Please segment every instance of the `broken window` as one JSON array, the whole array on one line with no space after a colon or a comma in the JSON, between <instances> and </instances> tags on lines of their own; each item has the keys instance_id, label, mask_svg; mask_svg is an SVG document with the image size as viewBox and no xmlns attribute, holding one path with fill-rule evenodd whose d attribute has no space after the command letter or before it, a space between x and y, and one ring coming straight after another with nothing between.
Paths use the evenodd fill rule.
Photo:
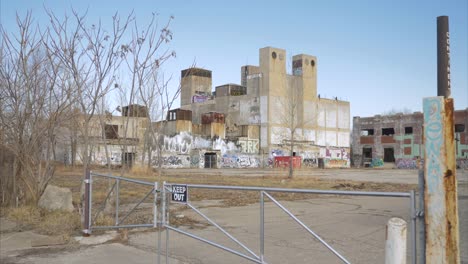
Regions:
<instances>
[{"instance_id":1,"label":"broken window","mask_svg":"<svg viewBox=\"0 0 468 264\"><path fill-rule=\"evenodd\" d=\"M361 136L369 136L374 135L374 129L362 129L361 132Z\"/></svg>"},{"instance_id":2,"label":"broken window","mask_svg":"<svg viewBox=\"0 0 468 264\"><path fill-rule=\"evenodd\" d=\"M372 148L363 148L363 157L367 159L371 159L372 157Z\"/></svg>"},{"instance_id":3,"label":"broken window","mask_svg":"<svg viewBox=\"0 0 468 264\"><path fill-rule=\"evenodd\" d=\"M395 134L394 128L382 128L382 135L385 136L390 136Z\"/></svg>"},{"instance_id":4,"label":"broken window","mask_svg":"<svg viewBox=\"0 0 468 264\"><path fill-rule=\"evenodd\" d=\"M118 139L118 125L112 125L106 124L105 127L105 139Z\"/></svg>"},{"instance_id":5,"label":"broken window","mask_svg":"<svg viewBox=\"0 0 468 264\"><path fill-rule=\"evenodd\" d=\"M413 134L413 128L411 127L405 127L405 134Z\"/></svg>"},{"instance_id":6,"label":"broken window","mask_svg":"<svg viewBox=\"0 0 468 264\"><path fill-rule=\"evenodd\" d=\"M455 124L455 133L461 133L465 131L465 125L463 124Z\"/></svg>"}]
</instances>

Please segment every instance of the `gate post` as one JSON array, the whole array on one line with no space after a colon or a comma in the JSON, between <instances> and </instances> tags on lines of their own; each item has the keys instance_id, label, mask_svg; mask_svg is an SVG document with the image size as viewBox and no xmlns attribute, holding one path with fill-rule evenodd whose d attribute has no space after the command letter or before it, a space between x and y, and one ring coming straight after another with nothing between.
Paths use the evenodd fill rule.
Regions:
<instances>
[{"instance_id":1,"label":"gate post","mask_svg":"<svg viewBox=\"0 0 468 264\"><path fill-rule=\"evenodd\" d=\"M85 177L84 182L85 186L84 201L84 218L83 225L84 223L83 229L83 233L86 237L87 236L91 234L91 227L90 229L91 223L91 211L90 213L91 207L90 208L91 203L91 199L90 194L91 194L90 185L91 179L90 172L89 168L88 168L85 173Z\"/></svg>"},{"instance_id":2,"label":"gate post","mask_svg":"<svg viewBox=\"0 0 468 264\"><path fill-rule=\"evenodd\" d=\"M407 222L400 218L391 218L388 222L387 226L386 235L385 263L386 264L406 264L407 238Z\"/></svg>"},{"instance_id":3,"label":"gate post","mask_svg":"<svg viewBox=\"0 0 468 264\"><path fill-rule=\"evenodd\" d=\"M453 264L460 263L459 246L459 237L457 193L456 167L454 141L453 104L453 98L436 97L426 98L423 101L424 116L425 166L424 176L425 178L425 214L426 236L426 263L431 264Z\"/></svg>"}]
</instances>

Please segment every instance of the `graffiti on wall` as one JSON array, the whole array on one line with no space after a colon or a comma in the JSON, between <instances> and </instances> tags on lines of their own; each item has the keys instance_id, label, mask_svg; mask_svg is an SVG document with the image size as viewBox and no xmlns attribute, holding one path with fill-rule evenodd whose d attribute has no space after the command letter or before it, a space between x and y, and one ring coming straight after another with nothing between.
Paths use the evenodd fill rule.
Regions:
<instances>
[{"instance_id":1,"label":"graffiti on wall","mask_svg":"<svg viewBox=\"0 0 468 264\"><path fill-rule=\"evenodd\" d=\"M195 168L199 167L200 159L199 154L195 154L197 155L193 155L191 156L190 167Z\"/></svg>"},{"instance_id":2,"label":"graffiti on wall","mask_svg":"<svg viewBox=\"0 0 468 264\"><path fill-rule=\"evenodd\" d=\"M327 147L325 148L321 148L319 152L319 155L324 158L324 164L326 168L338 168L349 167L350 165L349 153L348 153L347 149L343 148L335 148Z\"/></svg>"},{"instance_id":3,"label":"graffiti on wall","mask_svg":"<svg viewBox=\"0 0 468 264\"><path fill-rule=\"evenodd\" d=\"M190 156L186 155L168 155L170 156L165 156L161 157L161 167L166 168L181 168L188 167L191 161L190 160ZM152 160L152 166L155 167L159 167L159 160L156 154Z\"/></svg>"},{"instance_id":4,"label":"graffiti on wall","mask_svg":"<svg viewBox=\"0 0 468 264\"><path fill-rule=\"evenodd\" d=\"M254 154L259 152L259 140L257 139L249 139L247 140L239 140L238 142L241 148L241 152L243 153L247 153Z\"/></svg>"},{"instance_id":5,"label":"graffiti on wall","mask_svg":"<svg viewBox=\"0 0 468 264\"><path fill-rule=\"evenodd\" d=\"M326 149L325 147L325 153L324 157L331 159L336 159L347 160L350 158L348 157L349 155L345 148L331 148L327 147Z\"/></svg>"},{"instance_id":6,"label":"graffiti on wall","mask_svg":"<svg viewBox=\"0 0 468 264\"><path fill-rule=\"evenodd\" d=\"M259 158L255 156L249 155L226 154L225 154L221 157L221 167L226 168L255 168L260 167L261 163Z\"/></svg>"},{"instance_id":7,"label":"graffiti on wall","mask_svg":"<svg viewBox=\"0 0 468 264\"><path fill-rule=\"evenodd\" d=\"M194 137L193 139L192 148L202 149L205 148L211 148L213 143L212 140L207 139L200 137Z\"/></svg>"},{"instance_id":8,"label":"graffiti on wall","mask_svg":"<svg viewBox=\"0 0 468 264\"><path fill-rule=\"evenodd\" d=\"M273 167L274 163L274 157L280 156L284 156L285 155L283 150L281 149L274 149L270 151L268 159L268 163L267 166L269 167Z\"/></svg>"},{"instance_id":9,"label":"graffiti on wall","mask_svg":"<svg viewBox=\"0 0 468 264\"><path fill-rule=\"evenodd\" d=\"M192 136L187 132L182 132L172 137L168 136L164 136L163 149L164 151L169 152L182 154L186 154L191 150L192 146Z\"/></svg>"},{"instance_id":10,"label":"graffiti on wall","mask_svg":"<svg viewBox=\"0 0 468 264\"><path fill-rule=\"evenodd\" d=\"M99 152L94 152L92 158L93 158L92 161L96 164L103 165L107 165L107 158L105 152L101 152L103 151ZM121 159L122 155L121 152L111 152L109 155L111 165L121 165Z\"/></svg>"},{"instance_id":11,"label":"graffiti on wall","mask_svg":"<svg viewBox=\"0 0 468 264\"><path fill-rule=\"evenodd\" d=\"M462 169L466 169L464 170L468 169L468 158L460 158L456 160L457 166L457 168Z\"/></svg>"},{"instance_id":12,"label":"graffiti on wall","mask_svg":"<svg viewBox=\"0 0 468 264\"><path fill-rule=\"evenodd\" d=\"M303 159L303 166L308 167L317 167L318 165L318 160L315 158L307 158Z\"/></svg>"},{"instance_id":13,"label":"graffiti on wall","mask_svg":"<svg viewBox=\"0 0 468 264\"><path fill-rule=\"evenodd\" d=\"M212 149L221 151L221 153L234 152L239 152L239 150L234 142L223 140L225 139L218 138L214 140L213 139Z\"/></svg>"},{"instance_id":14,"label":"graffiti on wall","mask_svg":"<svg viewBox=\"0 0 468 264\"><path fill-rule=\"evenodd\" d=\"M395 162L397 168L400 169L417 169L419 168L418 163L422 164L421 165L421 169L424 165L424 161L423 159L409 158L397 158Z\"/></svg>"},{"instance_id":15,"label":"graffiti on wall","mask_svg":"<svg viewBox=\"0 0 468 264\"><path fill-rule=\"evenodd\" d=\"M210 99L211 99L211 97L207 95L193 95L192 98L192 103L202 103Z\"/></svg>"},{"instance_id":16,"label":"graffiti on wall","mask_svg":"<svg viewBox=\"0 0 468 264\"><path fill-rule=\"evenodd\" d=\"M348 160L336 159L325 159L325 167L330 168L338 168L347 167L348 165Z\"/></svg>"},{"instance_id":17,"label":"graffiti on wall","mask_svg":"<svg viewBox=\"0 0 468 264\"><path fill-rule=\"evenodd\" d=\"M373 158L371 162L371 167L383 167L384 165L384 163L382 159L380 158Z\"/></svg>"}]
</instances>

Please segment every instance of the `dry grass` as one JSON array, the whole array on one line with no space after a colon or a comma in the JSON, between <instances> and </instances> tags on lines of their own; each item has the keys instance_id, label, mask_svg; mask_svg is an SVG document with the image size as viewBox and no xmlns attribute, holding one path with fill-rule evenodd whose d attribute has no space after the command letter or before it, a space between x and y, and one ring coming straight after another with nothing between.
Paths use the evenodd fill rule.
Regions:
<instances>
[{"instance_id":1,"label":"dry grass","mask_svg":"<svg viewBox=\"0 0 468 264\"><path fill-rule=\"evenodd\" d=\"M313 176L313 171L307 176L297 176L289 180L282 171L271 170L266 172L271 176L257 176L262 174L257 172L238 170L239 176L221 176L219 171L201 170L196 170L192 172L173 170L161 170L161 177L157 171L149 171L144 167L135 166L130 170L115 169L111 171L112 175L137 179L149 182L162 182L195 184L243 186L275 187L286 188L333 190L386 191L392 191L405 192L415 188L416 185L383 183L355 182L340 180L322 180ZM80 219L78 213L50 212L33 207L23 207L8 210L7 217L18 222L23 228L34 229L43 234L70 236L81 232ZM221 200L220 206L241 206L259 202L259 193L224 190L189 189L189 197L190 201L213 200ZM83 175L82 168L75 168L63 167L56 170L56 175L52 180L51 184L62 187L70 188L73 194L73 202L76 206L80 201L80 192ZM124 215L150 191L153 187L121 181L119 195L119 201L121 206L120 217ZM116 181L103 178L96 178L93 182L93 215L99 210L110 189ZM142 205L137 208L123 224L152 223L152 209L148 206L152 203L153 195L149 195ZM174 217L178 212L171 212L171 223L175 225L185 225L203 228L204 224L188 217L178 218ZM281 200L298 200L316 198L317 195L307 194L275 193L274 198ZM102 212L96 220L95 225L104 226L113 225L115 221L112 209L108 215ZM104 168L94 168L95 171L105 174L110 172ZM110 200L111 205L115 203L115 193Z\"/></svg>"},{"instance_id":2,"label":"dry grass","mask_svg":"<svg viewBox=\"0 0 468 264\"><path fill-rule=\"evenodd\" d=\"M25 207L11 208L6 210L7 217L15 221L20 229L32 229L41 234L56 236L63 236L67 241L71 235L75 234L80 231L81 225L79 215L75 212L53 211L49 211L31 206L23 206Z\"/></svg>"}]
</instances>

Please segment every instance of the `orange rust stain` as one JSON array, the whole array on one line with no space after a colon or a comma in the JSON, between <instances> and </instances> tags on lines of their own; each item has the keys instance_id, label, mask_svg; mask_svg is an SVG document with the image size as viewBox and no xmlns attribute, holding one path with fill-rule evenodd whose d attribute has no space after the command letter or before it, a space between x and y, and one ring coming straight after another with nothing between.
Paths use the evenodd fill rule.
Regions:
<instances>
[{"instance_id":1,"label":"orange rust stain","mask_svg":"<svg viewBox=\"0 0 468 264\"><path fill-rule=\"evenodd\" d=\"M446 257L447 263L460 263L459 250L459 236L458 213L457 192L456 167L454 137L454 117L453 112L454 108L453 103L453 98L445 99L445 113L444 137L446 169L443 179L443 183L445 192L445 199L446 221L445 225L446 231Z\"/></svg>"}]
</instances>

